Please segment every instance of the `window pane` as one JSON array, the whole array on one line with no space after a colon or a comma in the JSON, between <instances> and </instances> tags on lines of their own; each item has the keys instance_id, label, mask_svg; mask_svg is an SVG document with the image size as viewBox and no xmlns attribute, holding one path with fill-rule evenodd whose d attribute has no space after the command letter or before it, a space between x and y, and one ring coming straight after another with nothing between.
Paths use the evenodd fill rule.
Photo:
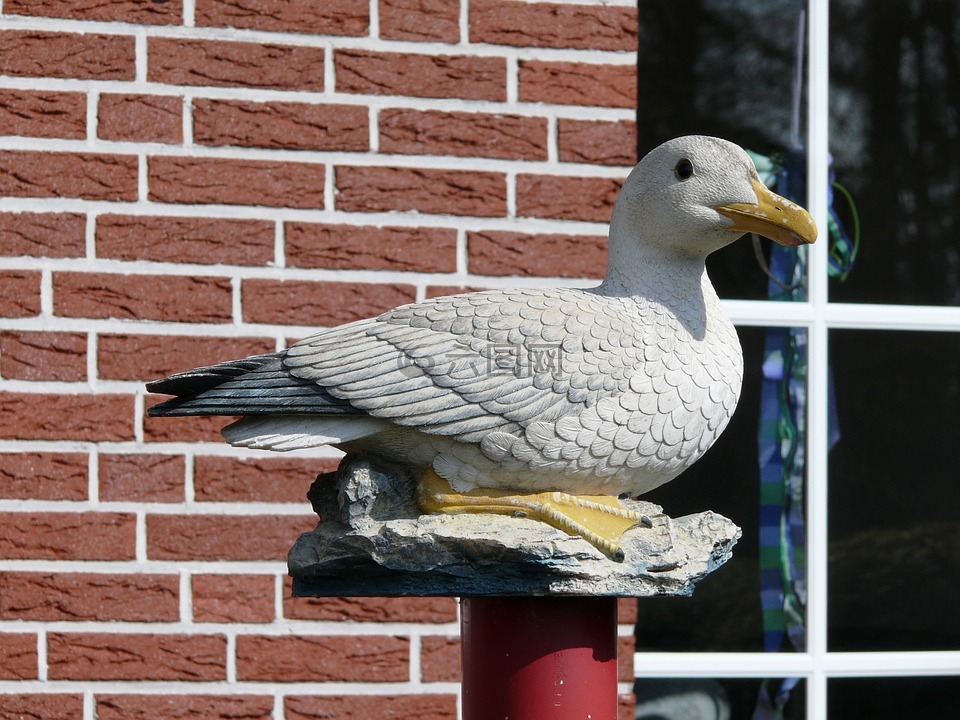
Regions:
<instances>
[{"instance_id":1,"label":"window pane","mask_svg":"<svg viewBox=\"0 0 960 720\"><path fill-rule=\"evenodd\" d=\"M711 509L731 519L743 529L743 535L734 549L732 560L702 581L691 596L653 599L639 603L637 650L680 651L763 651L763 621L760 591L759 544L759 480L757 435L760 418L761 371L766 328L740 327L738 331L744 352L745 372L742 395L731 423L716 444L695 465L673 481L645 495L645 499L663 506L665 512L674 518Z\"/></svg>"},{"instance_id":2,"label":"window pane","mask_svg":"<svg viewBox=\"0 0 960 720\"><path fill-rule=\"evenodd\" d=\"M663 678L637 679L634 688L636 699L636 720L734 720L753 717L763 681L758 679ZM783 720L802 720L805 716L805 683L801 680L790 692L782 716ZM781 680L771 680L768 687L771 692L775 692Z\"/></svg>"},{"instance_id":3,"label":"window pane","mask_svg":"<svg viewBox=\"0 0 960 720\"><path fill-rule=\"evenodd\" d=\"M960 189L960 58L956 52L960 38L960 3L943 0L888 0L873 3L856 0L833 0L830 4L830 148L834 156L837 180L849 189L856 203L862 230L861 248L853 270L846 282L832 281L830 289L832 301L919 304L960 304ZM852 230L852 217L838 196L836 204L848 229Z\"/></svg>"},{"instance_id":4,"label":"window pane","mask_svg":"<svg viewBox=\"0 0 960 720\"><path fill-rule=\"evenodd\" d=\"M664 141L685 134L716 135L763 154L781 152L790 145L796 27L799 17L797 0L769 0L761 3L754 0L640 0L638 71L638 145L641 156ZM708 258L709 273L722 298L767 299L767 280L755 258L749 239L744 239ZM799 112L801 138L805 110Z\"/></svg>"},{"instance_id":5,"label":"window pane","mask_svg":"<svg viewBox=\"0 0 960 720\"><path fill-rule=\"evenodd\" d=\"M960 334L836 330L830 334L830 354L841 435L829 458L830 547L829 582L829 648L834 651L927 650L960 648L960 494L960 437Z\"/></svg>"},{"instance_id":6,"label":"window pane","mask_svg":"<svg viewBox=\"0 0 960 720\"><path fill-rule=\"evenodd\" d=\"M828 715L830 719L862 718L872 720L940 719L955 717L960 706L960 677L895 678L842 678L828 681Z\"/></svg>"}]
</instances>

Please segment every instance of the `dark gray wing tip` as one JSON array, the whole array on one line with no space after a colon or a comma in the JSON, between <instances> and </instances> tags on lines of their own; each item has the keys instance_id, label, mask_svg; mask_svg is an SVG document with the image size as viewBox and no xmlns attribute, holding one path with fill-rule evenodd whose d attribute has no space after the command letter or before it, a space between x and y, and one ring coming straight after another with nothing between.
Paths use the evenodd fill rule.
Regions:
<instances>
[{"instance_id":1,"label":"dark gray wing tip","mask_svg":"<svg viewBox=\"0 0 960 720\"><path fill-rule=\"evenodd\" d=\"M281 353L269 353L198 368L174 374L164 378L148 382L145 387L148 393L172 395L179 397L193 396L217 386L227 381L256 370L272 360L279 360Z\"/></svg>"},{"instance_id":2,"label":"dark gray wing tip","mask_svg":"<svg viewBox=\"0 0 960 720\"><path fill-rule=\"evenodd\" d=\"M146 409L149 417L176 416L203 416L207 415L234 416L285 414L355 415L359 412L345 400L336 398L325 388L311 380L295 376L284 367L282 362L283 352L255 356L190 370L148 383L146 387L149 392L175 396Z\"/></svg>"}]
</instances>

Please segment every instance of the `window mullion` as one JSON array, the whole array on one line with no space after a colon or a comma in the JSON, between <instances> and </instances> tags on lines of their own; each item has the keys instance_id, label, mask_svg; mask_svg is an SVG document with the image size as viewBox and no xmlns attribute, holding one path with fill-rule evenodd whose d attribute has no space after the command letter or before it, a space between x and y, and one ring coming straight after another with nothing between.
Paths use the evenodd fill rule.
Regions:
<instances>
[{"instance_id":1,"label":"window mullion","mask_svg":"<svg viewBox=\"0 0 960 720\"><path fill-rule=\"evenodd\" d=\"M808 447L807 492L808 558L807 640L813 664L811 675L807 679L807 720L827 720L826 656L827 652L827 573L828 566L827 485L828 416L829 388L828 378L827 273L828 248L827 219L829 139L828 133L829 105L829 0L808 0L808 88L807 127L808 207L820 230L820 241L810 248L808 298L813 313L808 338Z\"/></svg>"}]
</instances>

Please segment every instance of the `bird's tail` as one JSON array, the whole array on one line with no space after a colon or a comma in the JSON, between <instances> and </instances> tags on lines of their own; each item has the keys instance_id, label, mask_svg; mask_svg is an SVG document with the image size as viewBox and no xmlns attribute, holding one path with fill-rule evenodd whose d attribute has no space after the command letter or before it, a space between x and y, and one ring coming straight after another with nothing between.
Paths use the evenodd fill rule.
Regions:
<instances>
[{"instance_id":1,"label":"bird's tail","mask_svg":"<svg viewBox=\"0 0 960 720\"><path fill-rule=\"evenodd\" d=\"M328 414L357 413L346 402L333 397L323 388L310 380L294 377L282 364L282 353L269 353L190 370L148 383L145 388L152 393L173 395L173 398L148 408L148 416L221 415L225 416L279 414L316 413Z\"/></svg>"}]
</instances>

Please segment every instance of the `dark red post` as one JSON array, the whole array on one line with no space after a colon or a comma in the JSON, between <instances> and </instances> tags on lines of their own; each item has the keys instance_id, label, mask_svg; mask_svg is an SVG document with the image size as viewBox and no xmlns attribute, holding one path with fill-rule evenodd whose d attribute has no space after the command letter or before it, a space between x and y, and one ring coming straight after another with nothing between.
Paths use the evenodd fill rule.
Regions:
<instances>
[{"instance_id":1,"label":"dark red post","mask_svg":"<svg viewBox=\"0 0 960 720\"><path fill-rule=\"evenodd\" d=\"M462 690L463 720L617 720L617 602L615 597L473 597L463 599L461 606L461 630L463 671Z\"/></svg>"}]
</instances>

